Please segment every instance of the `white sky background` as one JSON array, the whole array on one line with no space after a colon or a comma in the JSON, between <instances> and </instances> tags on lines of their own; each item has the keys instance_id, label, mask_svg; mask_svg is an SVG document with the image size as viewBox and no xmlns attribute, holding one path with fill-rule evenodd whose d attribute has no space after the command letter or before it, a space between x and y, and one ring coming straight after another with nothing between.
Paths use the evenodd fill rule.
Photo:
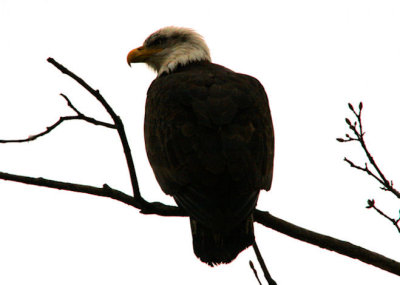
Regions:
<instances>
[{"instance_id":1,"label":"white sky background","mask_svg":"<svg viewBox=\"0 0 400 285\"><path fill-rule=\"evenodd\" d=\"M400 261L400 236L392 225L374 212L365 208L367 199L375 198L378 206L397 219L399 204L392 194L379 192L379 185L369 177L348 167L342 159L347 156L362 165L365 160L357 144L340 144L334 139L347 133L344 117L352 117L346 103L364 102L364 124L368 146L387 177L399 185L398 165L400 86L400 1L394 1L174 1L0 1L0 139L22 138L42 131L62 115L73 114L58 93L65 93L81 111L90 116L109 121L107 115L89 93L45 61L52 56L100 91L125 122L143 195L147 200L173 203L159 189L146 158L142 130L146 90L156 75L141 63L129 68L126 62L127 51L140 45L151 32L168 25L192 27L204 36L211 50L213 61L237 71L255 76L262 82L269 96L276 133L276 158L272 191L262 194L258 207L288 221L312 230L351 242ZM257 284L247 262L255 259L252 249L245 251L230 265L211 268L198 261L192 252L189 222L186 218L166 218L140 215L136 209L109 199L0 181L0 284ZM67 122L47 136L27 144L0 145L0 171L99 186L105 183L130 194L128 174L116 132L81 122ZM357 261L304 243L256 224L257 241L272 274L279 284L400 284L397 276Z\"/></svg>"}]
</instances>

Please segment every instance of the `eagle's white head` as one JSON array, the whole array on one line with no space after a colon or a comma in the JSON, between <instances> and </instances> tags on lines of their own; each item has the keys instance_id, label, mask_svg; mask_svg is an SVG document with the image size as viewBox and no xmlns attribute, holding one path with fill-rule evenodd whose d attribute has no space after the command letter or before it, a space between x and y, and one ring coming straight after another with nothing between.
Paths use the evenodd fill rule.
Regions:
<instances>
[{"instance_id":1,"label":"eagle's white head","mask_svg":"<svg viewBox=\"0 0 400 285\"><path fill-rule=\"evenodd\" d=\"M210 53L206 44L201 35L200 35L193 30L188 28L169 26L159 30L150 35L144 42L142 46L130 51L127 57L128 64L140 62L144 62L158 73L159 75L165 72L169 73L175 70L178 65L185 65L192 62L201 61L211 61Z\"/></svg>"}]
</instances>

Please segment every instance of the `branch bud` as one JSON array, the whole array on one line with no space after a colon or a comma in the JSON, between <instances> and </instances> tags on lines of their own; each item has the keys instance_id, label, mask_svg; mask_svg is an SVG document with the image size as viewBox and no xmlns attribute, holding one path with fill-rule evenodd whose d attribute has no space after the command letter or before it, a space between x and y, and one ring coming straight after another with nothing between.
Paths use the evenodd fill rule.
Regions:
<instances>
[{"instance_id":1,"label":"branch bud","mask_svg":"<svg viewBox=\"0 0 400 285\"><path fill-rule=\"evenodd\" d=\"M350 110L354 111L353 105L350 103L348 103L348 106Z\"/></svg>"},{"instance_id":2,"label":"branch bud","mask_svg":"<svg viewBox=\"0 0 400 285\"><path fill-rule=\"evenodd\" d=\"M366 208L370 208L374 207L375 202L374 199L369 199L367 202L368 206L366 206Z\"/></svg>"}]
</instances>

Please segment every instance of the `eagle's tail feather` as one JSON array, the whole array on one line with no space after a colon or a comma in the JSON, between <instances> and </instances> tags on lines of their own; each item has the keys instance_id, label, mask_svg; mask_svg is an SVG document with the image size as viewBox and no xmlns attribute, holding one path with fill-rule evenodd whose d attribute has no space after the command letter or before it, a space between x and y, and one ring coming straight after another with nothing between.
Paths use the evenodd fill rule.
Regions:
<instances>
[{"instance_id":1,"label":"eagle's tail feather","mask_svg":"<svg viewBox=\"0 0 400 285\"><path fill-rule=\"evenodd\" d=\"M192 218L190 218L191 227L193 239L193 247L195 255L203 262L204 262L211 266L218 265L222 263L228 263L237 257L239 253L254 243L255 237L254 239L253 219L251 214L251 216L227 232L219 232L204 226Z\"/></svg>"}]
</instances>

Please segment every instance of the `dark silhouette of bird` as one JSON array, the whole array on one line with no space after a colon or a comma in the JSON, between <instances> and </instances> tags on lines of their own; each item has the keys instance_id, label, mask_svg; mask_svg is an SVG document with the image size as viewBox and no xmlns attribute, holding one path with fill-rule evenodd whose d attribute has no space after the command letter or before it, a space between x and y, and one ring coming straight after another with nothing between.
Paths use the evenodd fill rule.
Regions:
<instances>
[{"instance_id":1,"label":"dark silhouette of bird","mask_svg":"<svg viewBox=\"0 0 400 285\"><path fill-rule=\"evenodd\" d=\"M220 65L212 63L208 47L202 37L190 28L168 27L159 30L149 36L141 46L128 53L128 63L144 62L158 73L148 90L145 111L144 133L147 155L157 180L163 191L174 198L178 206L184 209L190 217L194 253L202 261L212 266L218 264L231 262L242 251L254 243L253 212L256 206L260 190L270 190L273 171L274 145L274 131L266 92L258 80L248 75L237 73Z\"/></svg>"}]
</instances>

